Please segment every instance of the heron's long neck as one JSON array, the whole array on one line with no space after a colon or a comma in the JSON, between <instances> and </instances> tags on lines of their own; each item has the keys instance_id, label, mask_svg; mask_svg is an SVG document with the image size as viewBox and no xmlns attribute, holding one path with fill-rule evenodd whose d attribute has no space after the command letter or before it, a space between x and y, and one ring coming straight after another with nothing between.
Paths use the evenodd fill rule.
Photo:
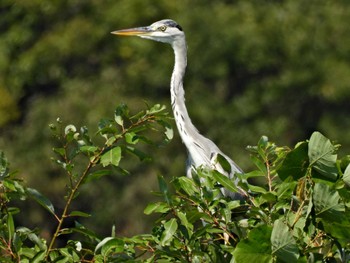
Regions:
<instances>
[{"instance_id":1,"label":"heron's long neck","mask_svg":"<svg viewBox=\"0 0 350 263\"><path fill-rule=\"evenodd\" d=\"M172 74L171 83L171 102L177 127L180 135L183 141L187 148L189 148L190 141L194 134L199 134L197 130L190 120L187 109L185 105L185 100L184 96L185 94L183 86L183 79L185 72L187 64L187 49L185 41L179 41L173 45L175 56L175 62L174 69Z\"/></svg>"}]
</instances>

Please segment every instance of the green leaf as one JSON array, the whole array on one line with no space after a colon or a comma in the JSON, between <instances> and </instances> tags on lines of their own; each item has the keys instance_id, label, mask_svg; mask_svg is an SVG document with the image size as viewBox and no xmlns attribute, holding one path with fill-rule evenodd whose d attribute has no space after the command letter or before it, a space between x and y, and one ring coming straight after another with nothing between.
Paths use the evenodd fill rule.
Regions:
<instances>
[{"instance_id":1,"label":"green leaf","mask_svg":"<svg viewBox=\"0 0 350 263\"><path fill-rule=\"evenodd\" d=\"M19 254L23 254L23 252L26 247L27 246L23 246L23 241L27 239L28 239L34 243L41 251L43 251L47 249L46 243L43 239L39 238L37 234L34 233L34 231L29 229L25 227L18 227L16 230L13 243L15 247ZM29 258L33 258L35 254L35 250L31 249L33 253L28 253L30 254L25 256L29 256ZM25 252L29 252L28 250Z\"/></svg>"},{"instance_id":2,"label":"green leaf","mask_svg":"<svg viewBox=\"0 0 350 263\"><path fill-rule=\"evenodd\" d=\"M144 209L144 213L147 215L149 215L153 213L165 213L169 211L170 209L169 205L167 203L161 202L156 202L158 203L154 203L148 204L146 208Z\"/></svg>"},{"instance_id":3,"label":"green leaf","mask_svg":"<svg viewBox=\"0 0 350 263\"><path fill-rule=\"evenodd\" d=\"M165 199L168 204L171 204L171 200L167 184L165 181L163 176L159 175L158 176L158 183L160 191L164 196Z\"/></svg>"},{"instance_id":4,"label":"green leaf","mask_svg":"<svg viewBox=\"0 0 350 263\"><path fill-rule=\"evenodd\" d=\"M335 239L343 245L341 246L346 246L350 241L350 213L345 210L345 205L340 201L340 196L336 190L331 189L328 185L320 183L316 183L314 189L313 198L313 202L317 218L322 221L323 226L326 232L331 234Z\"/></svg>"},{"instance_id":5,"label":"green leaf","mask_svg":"<svg viewBox=\"0 0 350 263\"><path fill-rule=\"evenodd\" d=\"M55 215L55 212L54 207L51 202L48 198L44 196L35 189L31 188L27 188L27 194L31 197L46 209L52 214Z\"/></svg>"},{"instance_id":6,"label":"green leaf","mask_svg":"<svg viewBox=\"0 0 350 263\"><path fill-rule=\"evenodd\" d=\"M130 144L137 144L139 142L139 138L137 134L133 132L129 132L125 134L125 141Z\"/></svg>"},{"instance_id":7,"label":"green leaf","mask_svg":"<svg viewBox=\"0 0 350 263\"><path fill-rule=\"evenodd\" d=\"M9 237L9 240L12 240L13 237L15 232L15 229L13 217L11 213L7 213L7 229Z\"/></svg>"},{"instance_id":8,"label":"green leaf","mask_svg":"<svg viewBox=\"0 0 350 263\"><path fill-rule=\"evenodd\" d=\"M123 120L122 116L118 115L115 115L115 122L121 126L123 126Z\"/></svg>"},{"instance_id":9,"label":"green leaf","mask_svg":"<svg viewBox=\"0 0 350 263\"><path fill-rule=\"evenodd\" d=\"M287 178L291 176L294 180L297 180L302 177L305 176L309 163L308 152L308 145L307 141L297 145L296 148L289 152L286 156L283 162L281 167L277 170L278 175L282 180L286 180Z\"/></svg>"},{"instance_id":10,"label":"green leaf","mask_svg":"<svg viewBox=\"0 0 350 263\"><path fill-rule=\"evenodd\" d=\"M261 193L263 194L268 192L266 189L260 186L253 185L249 184L248 186L251 191L257 193Z\"/></svg>"},{"instance_id":11,"label":"green leaf","mask_svg":"<svg viewBox=\"0 0 350 263\"><path fill-rule=\"evenodd\" d=\"M309 142L308 153L310 164L322 177L322 179L334 181L337 179L337 172L336 163L337 155L335 154L336 148L325 136L318 132L314 132L311 137Z\"/></svg>"},{"instance_id":12,"label":"green leaf","mask_svg":"<svg viewBox=\"0 0 350 263\"><path fill-rule=\"evenodd\" d=\"M199 229L195 229L197 230L193 233L192 239L194 240L206 235L207 234L207 230L210 228L212 228L211 224L201 224L204 225L197 228Z\"/></svg>"},{"instance_id":13,"label":"green leaf","mask_svg":"<svg viewBox=\"0 0 350 263\"><path fill-rule=\"evenodd\" d=\"M105 257L112 253L119 253L124 251L124 248L125 244L123 240L117 238L109 237L104 239L96 246L95 252L99 250L101 247L101 255L105 256Z\"/></svg>"},{"instance_id":14,"label":"green leaf","mask_svg":"<svg viewBox=\"0 0 350 263\"><path fill-rule=\"evenodd\" d=\"M153 107L146 111L148 112L145 112L149 115L155 114L160 112L166 109L166 106L165 105L155 104Z\"/></svg>"},{"instance_id":15,"label":"green leaf","mask_svg":"<svg viewBox=\"0 0 350 263\"><path fill-rule=\"evenodd\" d=\"M129 110L126 104L122 104L118 106L115 111L115 115L114 117L115 121L118 125L123 126L124 122L123 119L124 117L128 117L129 113Z\"/></svg>"},{"instance_id":16,"label":"green leaf","mask_svg":"<svg viewBox=\"0 0 350 263\"><path fill-rule=\"evenodd\" d=\"M16 230L16 234L19 235L24 236L34 243L35 244L42 250L44 250L47 248L46 245L45 241L42 240L34 231L29 229L25 227L18 227Z\"/></svg>"},{"instance_id":17,"label":"green leaf","mask_svg":"<svg viewBox=\"0 0 350 263\"><path fill-rule=\"evenodd\" d=\"M39 263L43 262L43 261L45 258L45 251L40 251L31 259L31 263Z\"/></svg>"},{"instance_id":18,"label":"green leaf","mask_svg":"<svg viewBox=\"0 0 350 263\"><path fill-rule=\"evenodd\" d=\"M167 194L168 193L168 189L167 184L165 181L164 177L160 175L158 175L158 183L160 191L164 194Z\"/></svg>"},{"instance_id":19,"label":"green leaf","mask_svg":"<svg viewBox=\"0 0 350 263\"><path fill-rule=\"evenodd\" d=\"M328 185L321 183L316 183L314 187L313 198L313 202L315 207L315 211L317 216L325 217L331 220L333 218L337 218L338 212L344 212L345 208L344 204L340 203L339 202L340 198L339 193L335 190L331 189Z\"/></svg>"},{"instance_id":20,"label":"green leaf","mask_svg":"<svg viewBox=\"0 0 350 263\"><path fill-rule=\"evenodd\" d=\"M295 241L292 234L289 230L288 226L280 219L279 219L274 222L271 238L272 252L278 258L278 262L283 262L290 263L297 262L299 255L299 251Z\"/></svg>"},{"instance_id":21,"label":"green leaf","mask_svg":"<svg viewBox=\"0 0 350 263\"><path fill-rule=\"evenodd\" d=\"M216 234L220 233L224 233L223 229L212 227L210 229L209 227L206 231L208 232L206 233Z\"/></svg>"},{"instance_id":22,"label":"green leaf","mask_svg":"<svg viewBox=\"0 0 350 263\"><path fill-rule=\"evenodd\" d=\"M168 122L163 119L165 118L160 118L162 119L157 119L157 123L159 124L165 128L165 132L164 133L166 137L166 141L168 142L169 141L173 138L174 132L172 127Z\"/></svg>"},{"instance_id":23,"label":"green leaf","mask_svg":"<svg viewBox=\"0 0 350 263\"><path fill-rule=\"evenodd\" d=\"M116 126L115 127L115 123L108 119L101 119L98 125L98 127L99 129L97 133L100 134L105 137L104 135L109 134L113 134L117 133L118 130Z\"/></svg>"},{"instance_id":24,"label":"green leaf","mask_svg":"<svg viewBox=\"0 0 350 263\"><path fill-rule=\"evenodd\" d=\"M322 219L323 226L326 232L331 234L332 237L337 239L337 241L342 245L340 246L346 247L349 245L350 241L350 224L349 220L350 214L348 213L339 213L336 218L336 220Z\"/></svg>"},{"instance_id":25,"label":"green leaf","mask_svg":"<svg viewBox=\"0 0 350 263\"><path fill-rule=\"evenodd\" d=\"M166 136L167 140L171 140L172 139L174 135L174 131L173 131L172 127L168 126L165 127L165 131L164 133Z\"/></svg>"},{"instance_id":26,"label":"green leaf","mask_svg":"<svg viewBox=\"0 0 350 263\"><path fill-rule=\"evenodd\" d=\"M141 162L142 161L148 161L153 159L150 156L143 152L135 148L128 145L125 149L129 152L133 154L139 158Z\"/></svg>"},{"instance_id":27,"label":"green leaf","mask_svg":"<svg viewBox=\"0 0 350 263\"><path fill-rule=\"evenodd\" d=\"M350 163L346 168L343 175L343 179L347 186L350 186Z\"/></svg>"},{"instance_id":28,"label":"green leaf","mask_svg":"<svg viewBox=\"0 0 350 263\"><path fill-rule=\"evenodd\" d=\"M111 170L97 170L87 175L84 179L84 183L88 183L94 180L98 180L100 177L104 176L109 175L111 174Z\"/></svg>"},{"instance_id":29,"label":"green leaf","mask_svg":"<svg viewBox=\"0 0 350 263\"><path fill-rule=\"evenodd\" d=\"M265 174L259 170L255 170L247 173L245 173L241 176L245 179L260 177L265 177Z\"/></svg>"},{"instance_id":30,"label":"green leaf","mask_svg":"<svg viewBox=\"0 0 350 263\"><path fill-rule=\"evenodd\" d=\"M273 263L273 258L271 254L272 253L271 248L271 243L270 239L272 230L271 226L263 225L258 227L251 230L248 235L248 238L240 241L237 245L233 253L234 262L245 263L259 262L260 263Z\"/></svg>"},{"instance_id":31,"label":"green leaf","mask_svg":"<svg viewBox=\"0 0 350 263\"><path fill-rule=\"evenodd\" d=\"M122 138L121 137L119 134L118 136L114 136L110 137L106 140L105 144L109 147L113 145L113 143L115 143L118 138Z\"/></svg>"},{"instance_id":32,"label":"green leaf","mask_svg":"<svg viewBox=\"0 0 350 263\"><path fill-rule=\"evenodd\" d=\"M66 152L67 151L63 148L53 148L53 151L59 155L63 157L65 156Z\"/></svg>"},{"instance_id":33,"label":"green leaf","mask_svg":"<svg viewBox=\"0 0 350 263\"><path fill-rule=\"evenodd\" d=\"M223 170L229 174L232 172L232 168L231 165L226 158L222 154L218 153L216 157L216 162L217 162L222 166Z\"/></svg>"},{"instance_id":34,"label":"green leaf","mask_svg":"<svg viewBox=\"0 0 350 263\"><path fill-rule=\"evenodd\" d=\"M26 247L22 247L22 249L20 251L21 257L26 258L32 259L35 256L36 252L34 249L31 249ZM23 263L28 263L31 261L27 260L25 261L23 260L22 259ZM8 261L12 263L14 261Z\"/></svg>"},{"instance_id":35,"label":"green leaf","mask_svg":"<svg viewBox=\"0 0 350 263\"><path fill-rule=\"evenodd\" d=\"M8 176L9 169L8 168L8 162L3 152L1 150L0 152L0 180L2 180L7 176Z\"/></svg>"},{"instance_id":36,"label":"green leaf","mask_svg":"<svg viewBox=\"0 0 350 263\"><path fill-rule=\"evenodd\" d=\"M297 184L297 181L292 181L292 178L289 179L291 180L286 180L278 184L278 186L276 190L278 198L278 200L288 199L289 201L292 196L293 196L293 192Z\"/></svg>"},{"instance_id":37,"label":"green leaf","mask_svg":"<svg viewBox=\"0 0 350 263\"><path fill-rule=\"evenodd\" d=\"M5 178L3 182L2 183L4 188L7 189L8 189L14 192L21 198L25 198L26 194L25 189L21 183L17 181L12 180L9 178Z\"/></svg>"},{"instance_id":38,"label":"green leaf","mask_svg":"<svg viewBox=\"0 0 350 263\"><path fill-rule=\"evenodd\" d=\"M99 148L95 146L85 145L80 147L80 151L84 153L93 154L99 150Z\"/></svg>"},{"instance_id":39,"label":"green leaf","mask_svg":"<svg viewBox=\"0 0 350 263\"><path fill-rule=\"evenodd\" d=\"M218 182L227 190L234 193L238 192L238 190L236 186L232 180L226 176L222 174L215 170L213 170L212 173L213 178Z\"/></svg>"},{"instance_id":40,"label":"green leaf","mask_svg":"<svg viewBox=\"0 0 350 263\"><path fill-rule=\"evenodd\" d=\"M267 174L267 170L266 167L265 162L256 156L255 155L251 155L250 157L253 162L258 169L265 175Z\"/></svg>"},{"instance_id":41,"label":"green leaf","mask_svg":"<svg viewBox=\"0 0 350 263\"><path fill-rule=\"evenodd\" d=\"M276 201L277 197L275 192L265 192L267 193L263 193L260 197L262 201L270 202L271 203Z\"/></svg>"},{"instance_id":42,"label":"green leaf","mask_svg":"<svg viewBox=\"0 0 350 263\"><path fill-rule=\"evenodd\" d=\"M118 166L121 159L121 149L118 145L118 147L115 147L110 150L106 152L102 155L100 160L103 167L110 165Z\"/></svg>"},{"instance_id":43,"label":"green leaf","mask_svg":"<svg viewBox=\"0 0 350 263\"><path fill-rule=\"evenodd\" d=\"M193 180L187 177L183 177L178 177L174 182L178 189L179 190L183 190L187 195L192 196L196 193L198 193L198 190Z\"/></svg>"},{"instance_id":44,"label":"green leaf","mask_svg":"<svg viewBox=\"0 0 350 263\"><path fill-rule=\"evenodd\" d=\"M68 215L71 216L84 217L88 217L92 216L90 214L79 211L73 211Z\"/></svg>"},{"instance_id":45,"label":"green leaf","mask_svg":"<svg viewBox=\"0 0 350 263\"><path fill-rule=\"evenodd\" d=\"M187 233L189 233L188 239L189 238L190 238L192 234L193 230L193 224L190 223L187 217L186 213L184 213L180 211L179 212L178 210L177 215L180 220L182 225L187 229Z\"/></svg>"},{"instance_id":46,"label":"green leaf","mask_svg":"<svg viewBox=\"0 0 350 263\"><path fill-rule=\"evenodd\" d=\"M198 211L198 209L192 209L188 211L186 215L189 222L193 224L201 219L202 220L206 220L204 221L208 222L212 223L212 219L206 214L202 212Z\"/></svg>"},{"instance_id":47,"label":"green leaf","mask_svg":"<svg viewBox=\"0 0 350 263\"><path fill-rule=\"evenodd\" d=\"M178 227L178 226L177 222L175 218L172 218L164 224L164 230L161 237L160 242L161 246L165 246L170 245L170 244L174 237L174 235Z\"/></svg>"},{"instance_id":48,"label":"green leaf","mask_svg":"<svg viewBox=\"0 0 350 263\"><path fill-rule=\"evenodd\" d=\"M259 139L258 144L258 148L262 149L266 149L269 143L268 138L268 137L264 135Z\"/></svg>"},{"instance_id":49,"label":"green leaf","mask_svg":"<svg viewBox=\"0 0 350 263\"><path fill-rule=\"evenodd\" d=\"M72 249L67 247L62 247L64 248L59 248L58 250L61 255L60 260L54 261L60 263L64 263L79 262L80 260L80 258L76 251ZM42 261L40 261L40 263L44 262Z\"/></svg>"},{"instance_id":50,"label":"green leaf","mask_svg":"<svg viewBox=\"0 0 350 263\"><path fill-rule=\"evenodd\" d=\"M99 242L100 240L95 233L91 230L87 228L81 224L79 222L75 221L75 227L71 227L69 230L69 231L78 233L82 234L86 237L87 237L92 240Z\"/></svg>"}]
</instances>

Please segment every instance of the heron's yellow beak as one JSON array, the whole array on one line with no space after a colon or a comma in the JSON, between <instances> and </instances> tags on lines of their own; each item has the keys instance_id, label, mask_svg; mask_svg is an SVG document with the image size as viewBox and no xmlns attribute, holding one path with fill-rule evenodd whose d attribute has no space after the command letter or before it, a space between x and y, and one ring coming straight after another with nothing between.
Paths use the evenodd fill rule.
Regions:
<instances>
[{"instance_id":1,"label":"heron's yellow beak","mask_svg":"<svg viewBox=\"0 0 350 263\"><path fill-rule=\"evenodd\" d=\"M148 27L136 27L138 28L134 28L119 30L111 32L111 34L119 35L124 36L142 36L149 35L154 31Z\"/></svg>"}]
</instances>

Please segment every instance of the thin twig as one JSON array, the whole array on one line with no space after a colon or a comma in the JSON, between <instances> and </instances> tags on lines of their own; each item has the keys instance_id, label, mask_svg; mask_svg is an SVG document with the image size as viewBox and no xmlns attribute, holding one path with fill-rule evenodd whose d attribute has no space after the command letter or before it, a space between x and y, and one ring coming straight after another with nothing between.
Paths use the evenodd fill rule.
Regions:
<instances>
[{"instance_id":1,"label":"thin twig","mask_svg":"<svg viewBox=\"0 0 350 263\"><path fill-rule=\"evenodd\" d=\"M66 204L60 217L55 215L55 217L58 222L55 232L48 247L46 255L46 261L50 253L60 232L65 219L69 216L68 211L73 200L79 188L88 174L90 170L96 163L100 158L103 153L108 147L105 145L95 157L89 161L88 165L73 188L72 174L69 170L68 173L71 187L71 191L68 197ZM129 130L133 128L141 125L146 122L151 122L155 121L155 115L146 115L141 118L136 121L138 122L133 123L127 128L122 127L122 132L121 137L123 137ZM66 153L64 157L65 164L71 164L71 160L67 157L67 144L64 147ZM114 142L115 143L118 141Z\"/></svg>"},{"instance_id":2,"label":"thin twig","mask_svg":"<svg viewBox=\"0 0 350 263\"><path fill-rule=\"evenodd\" d=\"M90 161L87 167L72 190L71 191L69 195L65 206L60 219L59 218L58 224L56 228L56 230L52 238L47 251L46 258L46 260L49 255L50 251L51 251L56 240L58 236L64 221L69 215L68 214L68 210L75 195L80 186L90 170L93 166L94 164L94 160ZM100 153L101 155L102 151L102 149Z\"/></svg>"}]
</instances>

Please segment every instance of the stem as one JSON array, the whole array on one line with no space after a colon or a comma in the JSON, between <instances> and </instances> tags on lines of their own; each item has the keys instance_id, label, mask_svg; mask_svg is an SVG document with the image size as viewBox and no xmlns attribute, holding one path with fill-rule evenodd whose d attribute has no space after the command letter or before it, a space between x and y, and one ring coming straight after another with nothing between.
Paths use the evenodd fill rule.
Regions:
<instances>
[{"instance_id":1,"label":"stem","mask_svg":"<svg viewBox=\"0 0 350 263\"><path fill-rule=\"evenodd\" d=\"M71 160L69 159L67 155L68 148L68 144L67 142L64 146L65 153L64 160L67 165L70 165L71 164ZM68 175L69 179L69 182L70 188L73 188L73 180L72 176L73 178L71 171L69 170L67 170Z\"/></svg>"},{"instance_id":2,"label":"stem","mask_svg":"<svg viewBox=\"0 0 350 263\"><path fill-rule=\"evenodd\" d=\"M52 238L47 251L46 258L48 257L50 252L52 249L62 227L65 218L69 217L68 212L68 210L76 193L80 186L83 182L84 178L86 177L88 173L95 163L95 160L101 155L105 148L103 147L98 155L92 160L90 160L88 165L76 184L72 189L69 195L65 206L61 216L58 220L58 224L56 228L56 230Z\"/></svg>"},{"instance_id":3,"label":"stem","mask_svg":"<svg viewBox=\"0 0 350 263\"><path fill-rule=\"evenodd\" d=\"M273 179L271 178L271 174L269 162L267 157L266 156L265 162L267 170L267 175L269 190L271 193L272 189L272 181Z\"/></svg>"},{"instance_id":4,"label":"stem","mask_svg":"<svg viewBox=\"0 0 350 263\"><path fill-rule=\"evenodd\" d=\"M217 227L223 230L224 232L224 234L226 234L232 239L237 242L237 240L234 236L228 229L226 226L224 226L220 225L220 221L213 215L207 207L208 207L208 205L206 201L205 203L206 207L204 207L190 199L183 195L178 195L182 197L180 198L186 199L186 200L191 202L194 207L200 207L200 209L212 219L214 224ZM224 239L226 238L221 238Z\"/></svg>"},{"instance_id":5,"label":"stem","mask_svg":"<svg viewBox=\"0 0 350 263\"><path fill-rule=\"evenodd\" d=\"M61 216L62 217L55 216L58 222L55 232L48 247L45 259L47 260L51 250L53 249L55 242L60 232L65 219L70 216L69 215L68 211L73 200L79 188L82 184L85 178L88 174L90 170L96 163L96 162L107 148L106 144L105 146L101 148L100 152L91 160L89 162L86 168L75 185L73 185L72 175L70 171L67 171L69 176L71 190ZM148 116L144 116L139 119L135 123L131 123L130 127L126 128L122 127L122 132L121 136L123 136L131 129L137 126L139 126L146 122L151 122L155 120L155 116L153 114ZM71 164L71 160L65 155L64 159L67 164ZM67 145L65 145L64 148L67 153Z\"/></svg>"}]
</instances>

